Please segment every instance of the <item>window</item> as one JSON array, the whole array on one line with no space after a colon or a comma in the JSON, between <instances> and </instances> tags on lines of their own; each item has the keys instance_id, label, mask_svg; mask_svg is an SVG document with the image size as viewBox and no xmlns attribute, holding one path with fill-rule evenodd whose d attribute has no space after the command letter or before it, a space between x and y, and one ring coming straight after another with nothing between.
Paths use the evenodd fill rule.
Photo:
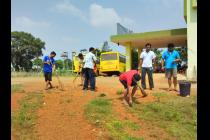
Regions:
<instances>
[{"instance_id":1,"label":"window","mask_svg":"<svg viewBox=\"0 0 210 140\"><path fill-rule=\"evenodd\" d=\"M119 58L120 62L125 63L126 63L126 59L125 56L124 56L120 54Z\"/></svg>"},{"instance_id":2,"label":"window","mask_svg":"<svg viewBox=\"0 0 210 140\"><path fill-rule=\"evenodd\" d=\"M102 61L107 60L117 60L117 54L115 53L111 54L103 54L101 55L101 59Z\"/></svg>"}]
</instances>

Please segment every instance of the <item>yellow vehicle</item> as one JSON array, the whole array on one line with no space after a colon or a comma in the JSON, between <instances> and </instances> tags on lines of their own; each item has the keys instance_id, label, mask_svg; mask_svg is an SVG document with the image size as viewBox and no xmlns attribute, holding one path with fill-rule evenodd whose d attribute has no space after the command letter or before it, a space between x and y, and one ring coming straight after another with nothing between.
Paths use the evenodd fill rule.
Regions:
<instances>
[{"instance_id":1,"label":"yellow vehicle","mask_svg":"<svg viewBox=\"0 0 210 140\"><path fill-rule=\"evenodd\" d=\"M115 74L119 75L120 73L125 72L125 69L126 57L118 52L103 52L105 53L101 53L100 58L100 72L110 74Z\"/></svg>"},{"instance_id":2,"label":"yellow vehicle","mask_svg":"<svg viewBox=\"0 0 210 140\"><path fill-rule=\"evenodd\" d=\"M74 69L73 72L77 73L79 70L79 59L78 55L75 55L73 58ZM96 64L97 72L96 70L96 75L99 75L100 64ZM82 55L85 57L85 54ZM99 59L98 57L97 59Z\"/></svg>"}]
</instances>

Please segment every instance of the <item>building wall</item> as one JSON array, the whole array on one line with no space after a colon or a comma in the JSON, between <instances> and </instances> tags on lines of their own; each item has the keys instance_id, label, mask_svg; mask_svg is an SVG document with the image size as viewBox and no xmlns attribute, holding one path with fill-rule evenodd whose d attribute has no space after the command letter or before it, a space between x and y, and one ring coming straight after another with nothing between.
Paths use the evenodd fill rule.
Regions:
<instances>
[{"instance_id":1,"label":"building wall","mask_svg":"<svg viewBox=\"0 0 210 140\"><path fill-rule=\"evenodd\" d=\"M187 75L187 79L193 81L197 81L197 8L193 7L193 1L195 0L187 0L187 37L188 55L188 64Z\"/></svg>"}]
</instances>

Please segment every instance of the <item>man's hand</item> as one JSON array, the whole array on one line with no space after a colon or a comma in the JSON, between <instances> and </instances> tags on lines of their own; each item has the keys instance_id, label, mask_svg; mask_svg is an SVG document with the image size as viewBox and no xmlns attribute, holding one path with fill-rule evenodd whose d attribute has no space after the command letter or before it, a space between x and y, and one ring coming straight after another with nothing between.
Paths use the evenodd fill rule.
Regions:
<instances>
[{"instance_id":1,"label":"man's hand","mask_svg":"<svg viewBox=\"0 0 210 140\"><path fill-rule=\"evenodd\" d=\"M47 63L49 66L51 64L49 60L48 59Z\"/></svg>"}]
</instances>

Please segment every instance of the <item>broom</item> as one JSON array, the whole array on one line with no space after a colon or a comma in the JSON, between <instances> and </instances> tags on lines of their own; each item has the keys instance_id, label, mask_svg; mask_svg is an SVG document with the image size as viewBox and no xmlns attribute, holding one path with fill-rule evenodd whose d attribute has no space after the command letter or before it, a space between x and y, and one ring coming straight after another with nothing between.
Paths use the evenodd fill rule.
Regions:
<instances>
[{"instance_id":1,"label":"broom","mask_svg":"<svg viewBox=\"0 0 210 140\"><path fill-rule=\"evenodd\" d=\"M64 90L64 87L62 82L61 82L57 72L56 70L56 77L58 81L60 89L63 90Z\"/></svg>"}]
</instances>

